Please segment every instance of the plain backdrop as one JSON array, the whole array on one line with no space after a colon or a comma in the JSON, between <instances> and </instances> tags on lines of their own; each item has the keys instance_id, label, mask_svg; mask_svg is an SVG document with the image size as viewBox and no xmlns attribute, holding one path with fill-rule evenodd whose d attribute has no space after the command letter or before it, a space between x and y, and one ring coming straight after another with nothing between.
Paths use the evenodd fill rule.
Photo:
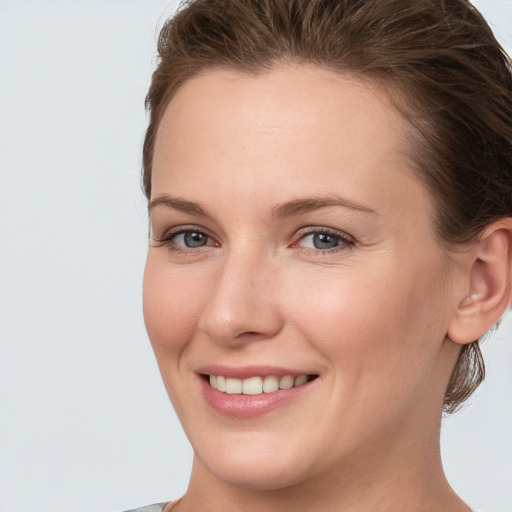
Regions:
<instances>
[{"instance_id":1,"label":"plain backdrop","mask_svg":"<svg viewBox=\"0 0 512 512\"><path fill-rule=\"evenodd\" d=\"M191 449L168 402L142 322L141 285L147 238L146 206L139 186L141 144L146 121L143 101L155 59L155 45L158 28L175 7L172 3L153 0L0 0L0 512L113 512L180 496L186 489L192 458ZM510 319L486 346L488 378L470 407L444 422L442 442L445 465L451 484L474 507L484 512L512 512L512 323ZM477 2L508 49L512 47L512 0L482 0Z\"/></svg>"}]
</instances>

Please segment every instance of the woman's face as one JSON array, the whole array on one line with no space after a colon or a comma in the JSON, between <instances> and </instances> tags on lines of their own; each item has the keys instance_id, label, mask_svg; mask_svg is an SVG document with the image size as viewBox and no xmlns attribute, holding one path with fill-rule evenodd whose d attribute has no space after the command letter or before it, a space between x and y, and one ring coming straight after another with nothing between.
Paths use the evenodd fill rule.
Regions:
<instances>
[{"instance_id":1,"label":"woman's face","mask_svg":"<svg viewBox=\"0 0 512 512\"><path fill-rule=\"evenodd\" d=\"M428 193L413 174L398 141L406 139L405 123L377 90L350 77L311 66L290 66L254 77L233 71L211 71L189 81L178 90L162 120L155 146L150 213L152 230L144 283L144 310L147 327L166 388L204 471L229 483L252 488L277 488L346 471L378 466L378 460L392 462L396 453L416 455L436 430L448 377L457 351L445 337L457 300L456 262L436 243L432 223L433 208Z\"/></svg>"}]
</instances>

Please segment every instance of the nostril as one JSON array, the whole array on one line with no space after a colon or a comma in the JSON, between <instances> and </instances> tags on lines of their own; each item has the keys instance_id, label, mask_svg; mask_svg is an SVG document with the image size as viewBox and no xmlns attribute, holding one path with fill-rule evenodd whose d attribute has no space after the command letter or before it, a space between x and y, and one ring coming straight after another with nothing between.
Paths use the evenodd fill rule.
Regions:
<instances>
[{"instance_id":1,"label":"nostril","mask_svg":"<svg viewBox=\"0 0 512 512\"><path fill-rule=\"evenodd\" d=\"M254 331L244 331L236 336L236 339L243 340L244 338L248 338L253 339L261 336L265 337L265 333Z\"/></svg>"}]
</instances>

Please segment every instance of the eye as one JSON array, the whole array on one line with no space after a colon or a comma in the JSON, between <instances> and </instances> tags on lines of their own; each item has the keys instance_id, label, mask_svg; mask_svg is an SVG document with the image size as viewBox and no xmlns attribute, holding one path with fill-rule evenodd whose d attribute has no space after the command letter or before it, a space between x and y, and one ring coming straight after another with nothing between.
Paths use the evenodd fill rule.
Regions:
<instances>
[{"instance_id":1,"label":"eye","mask_svg":"<svg viewBox=\"0 0 512 512\"><path fill-rule=\"evenodd\" d=\"M330 249L337 247L341 242L340 238L330 234L326 233L313 233L302 238L302 245L306 247L313 248L321 250Z\"/></svg>"},{"instance_id":2,"label":"eye","mask_svg":"<svg viewBox=\"0 0 512 512\"><path fill-rule=\"evenodd\" d=\"M189 230L174 234L171 239L176 245L180 245L189 248L194 248L206 246L208 244L209 238L207 234L197 231Z\"/></svg>"},{"instance_id":3,"label":"eye","mask_svg":"<svg viewBox=\"0 0 512 512\"><path fill-rule=\"evenodd\" d=\"M347 235L336 231L323 228L314 229L309 228L308 230L304 230L299 239L294 245L302 248L325 252L332 251L337 249L339 250L351 247L354 245L355 241Z\"/></svg>"},{"instance_id":4,"label":"eye","mask_svg":"<svg viewBox=\"0 0 512 512\"><path fill-rule=\"evenodd\" d=\"M153 238L153 240L161 246L166 246L170 251L181 252L194 251L194 250L209 246L218 246L217 242L205 232L193 227L188 228L183 226L172 229L160 238Z\"/></svg>"}]
</instances>

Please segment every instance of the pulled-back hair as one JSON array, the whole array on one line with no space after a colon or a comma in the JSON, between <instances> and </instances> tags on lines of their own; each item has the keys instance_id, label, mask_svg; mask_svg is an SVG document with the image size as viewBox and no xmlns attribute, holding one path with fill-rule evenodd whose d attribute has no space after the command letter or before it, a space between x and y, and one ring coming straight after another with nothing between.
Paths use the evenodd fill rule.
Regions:
<instances>
[{"instance_id":1,"label":"pulled-back hair","mask_svg":"<svg viewBox=\"0 0 512 512\"><path fill-rule=\"evenodd\" d=\"M452 250L477 240L484 227L499 218L512 217L512 81L510 61L480 13L466 0L194 0L184 3L176 15L166 22L160 33L158 45L159 60L146 100L150 118L143 149L143 184L146 197L151 197L151 169L156 134L165 109L178 88L186 81L209 69L223 67L254 74L262 73L284 63L311 63L378 83L408 122L410 146L408 150L415 171L431 194L436 212L434 222L439 241ZM485 368L477 340L462 347L445 396L445 411L453 412L471 395L484 378Z\"/></svg>"}]
</instances>

